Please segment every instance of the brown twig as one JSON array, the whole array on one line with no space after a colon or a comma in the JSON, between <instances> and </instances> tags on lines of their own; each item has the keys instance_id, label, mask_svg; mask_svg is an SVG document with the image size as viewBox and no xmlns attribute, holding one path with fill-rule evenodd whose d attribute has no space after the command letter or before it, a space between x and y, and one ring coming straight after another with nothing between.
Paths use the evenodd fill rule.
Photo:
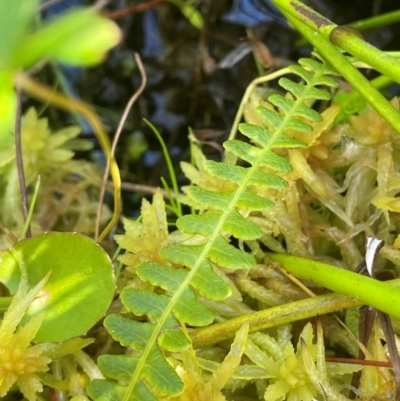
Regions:
<instances>
[{"instance_id":1,"label":"brown twig","mask_svg":"<svg viewBox=\"0 0 400 401\"><path fill-rule=\"evenodd\" d=\"M22 100L22 95L20 86L16 84L17 106L16 110L15 127L15 143L16 159L18 174L19 183L20 189L21 199L24 222L26 222L28 215L28 209L29 209L27 196L26 189L26 183L24 171L22 150L21 129ZM30 225L29 225L26 233L26 237L29 238L32 236L31 231Z\"/></svg>"},{"instance_id":2,"label":"brown twig","mask_svg":"<svg viewBox=\"0 0 400 401\"><path fill-rule=\"evenodd\" d=\"M166 198L168 198L168 194L166 193L168 192L163 189L158 188L160 187L146 185L130 183L128 182L121 182L121 188L125 190L130 191L139 192L147 194L154 194L158 191L161 191L162 195ZM107 185L108 188L112 188L113 184L110 180L109 182L108 180Z\"/></svg>"},{"instance_id":3,"label":"brown twig","mask_svg":"<svg viewBox=\"0 0 400 401\"><path fill-rule=\"evenodd\" d=\"M105 14L105 17L114 20L130 14L140 13L152 8L155 8L164 3L165 3L165 0L153 0L151 1L143 2L139 4L119 10L111 12Z\"/></svg>"},{"instance_id":4,"label":"brown twig","mask_svg":"<svg viewBox=\"0 0 400 401\"><path fill-rule=\"evenodd\" d=\"M383 367L388 368L392 368L392 364L391 362L383 361L372 360L358 359L345 358L335 357L325 357L325 361L334 363L353 364L367 366Z\"/></svg>"},{"instance_id":5,"label":"brown twig","mask_svg":"<svg viewBox=\"0 0 400 401\"><path fill-rule=\"evenodd\" d=\"M134 56L141 75L142 81L139 87L132 96L127 104L116 131L112 144L111 150L111 154L114 155L115 154L115 150L128 115L134 103L141 94L145 88L147 79L146 75L145 70L140 57L138 53L135 53ZM99 233L101 216L101 212L106 188L110 165L108 161L106 168L104 172L98 208L96 221L95 238L97 240Z\"/></svg>"}]
</instances>

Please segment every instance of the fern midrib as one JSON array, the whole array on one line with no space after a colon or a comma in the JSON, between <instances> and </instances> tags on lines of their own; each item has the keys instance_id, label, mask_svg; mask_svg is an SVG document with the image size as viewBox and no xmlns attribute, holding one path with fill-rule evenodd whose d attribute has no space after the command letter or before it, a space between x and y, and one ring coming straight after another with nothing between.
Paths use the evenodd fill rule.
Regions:
<instances>
[{"instance_id":1,"label":"fern midrib","mask_svg":"<svg viewBox=\"0 0 400 401\"><path fill-rule=\"evenodd\" d=\"M197 261L181 285L172 297L160 319L159 319L139 360L134 373L128 385L122 401L129 401L132 393L141 376L142 371L152 348L156 341L167 319L183 292L189 285L201 264L206 258L222 229L229 214L235 207L241 195L254 172L258 170L261 162L265 156L266 153L270 151L276 139L283 131L286 125L291 119L295 117L294 111L296 110L297 106L302 104L307 97L308 91L315 87L314 83L323 74L322 69L314 74L311 82L304 85L304 90L301 95L296 99L294 104L289 113L283 119L281 123L274 132L268 144L258 155L254 163L237 189L232 199L227 208L221 216L216 226L214 231L200 255Z\"/></svg>"}]
</instances>

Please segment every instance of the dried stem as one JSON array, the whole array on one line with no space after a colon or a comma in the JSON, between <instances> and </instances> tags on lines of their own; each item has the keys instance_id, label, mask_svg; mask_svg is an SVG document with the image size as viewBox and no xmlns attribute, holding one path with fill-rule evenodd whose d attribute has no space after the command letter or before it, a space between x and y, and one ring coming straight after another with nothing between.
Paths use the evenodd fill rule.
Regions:
<instances>
[{"instance_id":1,"label":"dried stem","mask_svg":"<svg viewBox=\"0 0 400 401\"><path fill-rule=\"evenodd\" d=\"M144 67L141 60L139 54L135 53L135 60L139 69L141 75L142 81L139 87L132 96L128 102L120 121L112 143L111 152L112 156L114 156L116 147L118 142L124 125L126 121L128 115L134 103L141 94L145 88L147 79ZM104 172L97 214L95 234L95 239L98 240L100 225L102 208L107 182L110 166L109 161L107 161L107 165Z\"/></svg>"},{"instance_id":2,"label":"dried stem","mask_svg":"<svg viewBox=\"0 0 400 401\"><path fill-rule=\"evenodd\" d=\"M77 100L73 100L38 83L25 74L19 73L16 77L16 83L28 94L33 97L53 104L66 110L80 113L87 119L93 128L99 142L110 164L111 175L114 185L114 210L112 218L100 235L98 239L99 243L109 232L119 219L120 207L120 176L118 166L112 153L108 137L99 119L89 106L82 102Z\"/></svg>"},{"instance_id":3,"label":"dried stem","mask_svg":"<svg viewBox=\"0 0 400 401\"><path fill-rule=\"evenodd\" d=\"M15 143L16 159L18 174L21 198L23 218L25 223L28 216L28 208L29 210L26 188L26 183L24 171L22 150L21 129L22 100L22 95L20 86L16 84L17 104L15 124ZM32 237L30 225L28 225L26 236L28 238Z\"/></svg>"}]
</instances>

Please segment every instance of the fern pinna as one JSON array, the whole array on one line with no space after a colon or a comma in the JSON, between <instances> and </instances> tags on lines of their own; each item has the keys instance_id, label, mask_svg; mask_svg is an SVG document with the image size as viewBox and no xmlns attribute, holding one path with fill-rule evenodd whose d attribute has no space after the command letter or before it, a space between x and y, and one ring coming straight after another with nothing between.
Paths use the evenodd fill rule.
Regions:
<instances>
[{"instance_id":1,"label":"fern pinna","mask_svg":"<svg viewBox=\"0 0 400 401\"><path fill-rule=\"evenodd\" d=\"M301 84L282 77L278 83L293 96L286 97L276 94L270 96L269 101L275 108L258 107L258 111L265 120L265 126L244 123L239 126L240 132L251 140L256 146L237 140L230 140L224 143L225 149L248 163L248 168L222 162L206 161L203 167L207 173L227 183L230 190L215 191L195 185L187 189L190 200L202 213L183 216L177 220L177 226L186 237L195 236L195 244L179 243L164 247L160 252L160 261L143 261L135 269L135 273L141 280L143 285L139 288L125 288L120 295L126 309L136 316L148 316L145 322L115 314L109 315L105 320L105 326L113 338L133 351L127 355L104 355L99 357L98 366L108 380L92 380L88 387L88 394L95 400L149 401L174 396L182 392L184 388L182 381L166 357L172 352L179 352L191 346L188 336L180 329L180 325L201 326L212 324L213 314L196 298L196 293L213 300L223 300L231 294L230 286L213 270L212 263L230 269L246 269L257 263L254 257L230 244L227 239L232 236L240 240L253 240L261 237L261 229L254 223L243 216L252 212L262 211L273 206L273 202L254 192L264 188L282 189L288 185L277 173L288 173L293 169L287 159L273 152L274 148L303 147L307 145L288 135L287 131L310 132L314 129L303 120L317 122L322 120L321 115L306 105L307 99L330 100L330 94L324 89L316 88L317 84L336 88L337 81L326 75L334 72L328 67L312 59L300 59L300 66L292 66L291 71L302 79Z\"/></svg>"}]
</instances>

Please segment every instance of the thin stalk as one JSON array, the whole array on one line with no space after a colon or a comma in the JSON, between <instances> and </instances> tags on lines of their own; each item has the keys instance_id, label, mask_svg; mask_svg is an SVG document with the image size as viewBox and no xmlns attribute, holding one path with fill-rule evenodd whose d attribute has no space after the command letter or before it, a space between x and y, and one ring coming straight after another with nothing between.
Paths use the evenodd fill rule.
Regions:
<instances>
[{"instance_id":1,"label":"thin stalk","mask_svg":"<svg viewBox=\"0 0 400 401\"><path fill-rule=\"evenodd\" d=\"M111 151L110 143L107 135L103 128L99 119L89 106L80 101L72 100L61 94L53 91L30 78L27 74L20 73L16 75L17 83L26 93L35 98L43 101L47 101L51 100L51 103L56 105L61 108L70 111L76 111L82 114L89 122L93 128L97 138L110 164L111 175L114 185L114 210L112 218L98 238L98 242L101 242L110 231L119 219L120 209L120 198L121 182L119 170L114 156Z\"/></svg>"},{"instance_id":2,"label":"thin stalk","mask_svg":"<svg viewBox=\"0 0 400 401\"><path fill-rule=\"evenodd\" d=\"M179 209L179 205L178 207L179 202L175 201L174 196L173 196L169 187L164 177L160 177L160 180L164 188L171 205L170 205L169 209L174 212L177 216L181 216Z\"/></svg>"},{"instance_id":3,"label":"thin stalk","mask_svg":"<svg viewBox=\"0 0 400 401\"><path fill-rule=\"evenodd\" d=\"M391 78L396 82L400 83L400 61L381 51L363 40L360 33L354 27L344 26L339 26L297 0L272 0L273 3L281 10L291 23L295 20L305 25L313 31L318 33L327 41L331 42L345 51L374 68L382 74ZM301 32L311 42L310 37ZM298 28L296 24L293 25Z\"/></svg>"},{"instance_id":4,"label":"thin stalk","mask_svg":"<svg viewBox=\"0 0 400 401\"><path fill-rule=\"evenodd\" d=\"M249 323L249 332L253 332L266 329L293 322L339 311L362 305L362 303L354 298L336 293L324 295L293 302L260 311L247 315L242 316L209 326L193 330L189 334L194 348L199 348L217 343L232 338L244 323ZM384 282L392 288L400 288L400 279Z\"/></svg>"},{"instance_id":5,"label":"thin stalk","mask_svg":"<svg viewBox=\"0 0 400 401\"><path fill-rule=\"evenodd\" d=\"M166 145L161 135L155 126L148 120L144 118L144 122L148 125L156 136L162 148L163 154L166 161L173 189L174 189L175 195L177 202L177 206L178 216L182 216L182 209L181 205L179 201L179 188L177 182L175 171Z\"/></svg>"},{"instance_id":6,"label":"thin stalk","mask_svg":"<svg viewBox=\"0 0 400 401\"><path fill-rule=\"evenodd\" d=\"M396 23L400 22L400 10L393 11L368 18L351 23L348 25L361 31L363 30L374 29L387 26Z\"/></svg>"},{"instance_id":7,"label":"thin stalk","mask_svg":"<svg viewBox=\"0 0 400 401\"><path fill-rule=\"evenodd\" d=\"M114 157L116 147L120 137L122 130L132 106L143 91L146 85L147 79L145 70L140 57L137 53L134 54L136 63L140 72L142 81L139 87L132 96L128 102L120 121L112 143L111 150L111 156ZM99 236L100 225L104 196L107 184L107 181L110 169L110 159L107 159L107 163L106 168L104 172L102 184L101 188L97 213L95 231L95 240L97 240Z\"/></svg>"},{"instance_id":8,"label":"thin stalk","mask_svg":"<svg viewBox=\"0 0 400 401\"><path fill-rule=\"evenodd\" d=\"M22 239L26 238L27 236L28 231L30 227L30 223L32 219L33 213L37 198L40 186L40 176L39 176L36 183L34 192L26 221L25 222L22 235Z\"/></svg>"},{"instance_id":9,"label":"thin stalk","mask_svg":"<svg viewBox=\"0 0 400 401\"><path fill-rule=\"evenodd\" d=\"M313 30L297 19L288 14L284 13L288 19L310 42L318 51L335 69L339 73L358 91L385 120L400 136L400 114L381 93L372 86L369 82L346 58L335 46L318 33Z\"/></svg>"},{"instance_id":10,"label":"thin stalk","mask_svg":"<svg viewBox=\"0 0 400 401\"><path fill-rule=\"evenodd\" d=\"M289 68L285 68L268 75L259 77L253 80L247 87L236 113L228 139L229 140L234 139L237 133L238 127L243 115L244 106L250 98L253 91L257 86L261 84L275 79L282 76L290 73ZM229 152L225 152L224 161L230 164L236 164L237 157Z\"/></svg>"},{"instance_id":11,"label":"thin stalk","mask_svg":"<svg viewBox=\"0 0 400 401\"><path fill-rule=\"evenodd\" d=\"M374 29L387 26L396 23L400 21L400 10L396 10L386 13L382 14L361 20L356 21L348 24L348 26L352 27L360 31L366 31L364 30ZM295 42L299 47L308 43L304 38L302 38Z\"/></svg>"},{"instance_id":12,"label":"thin stalk","mask_svg":"<svg viewBox=\"0 0 400 401\"><path fill-rule=\"evenodd\" d=\"M28 222L26 230L24 229L23 238L25 238L25 234L29 239L32 235L30 225L28 219L28 209L29 209L27 196L25 175L24 170L21 133L21 126L22 104L22 94L20 86L17 83L16 88L17 100L17 104L15 124L15 145L16 159L18 174L22 207L22 211L25 224Z\"/></svg>"}]
</instances>

